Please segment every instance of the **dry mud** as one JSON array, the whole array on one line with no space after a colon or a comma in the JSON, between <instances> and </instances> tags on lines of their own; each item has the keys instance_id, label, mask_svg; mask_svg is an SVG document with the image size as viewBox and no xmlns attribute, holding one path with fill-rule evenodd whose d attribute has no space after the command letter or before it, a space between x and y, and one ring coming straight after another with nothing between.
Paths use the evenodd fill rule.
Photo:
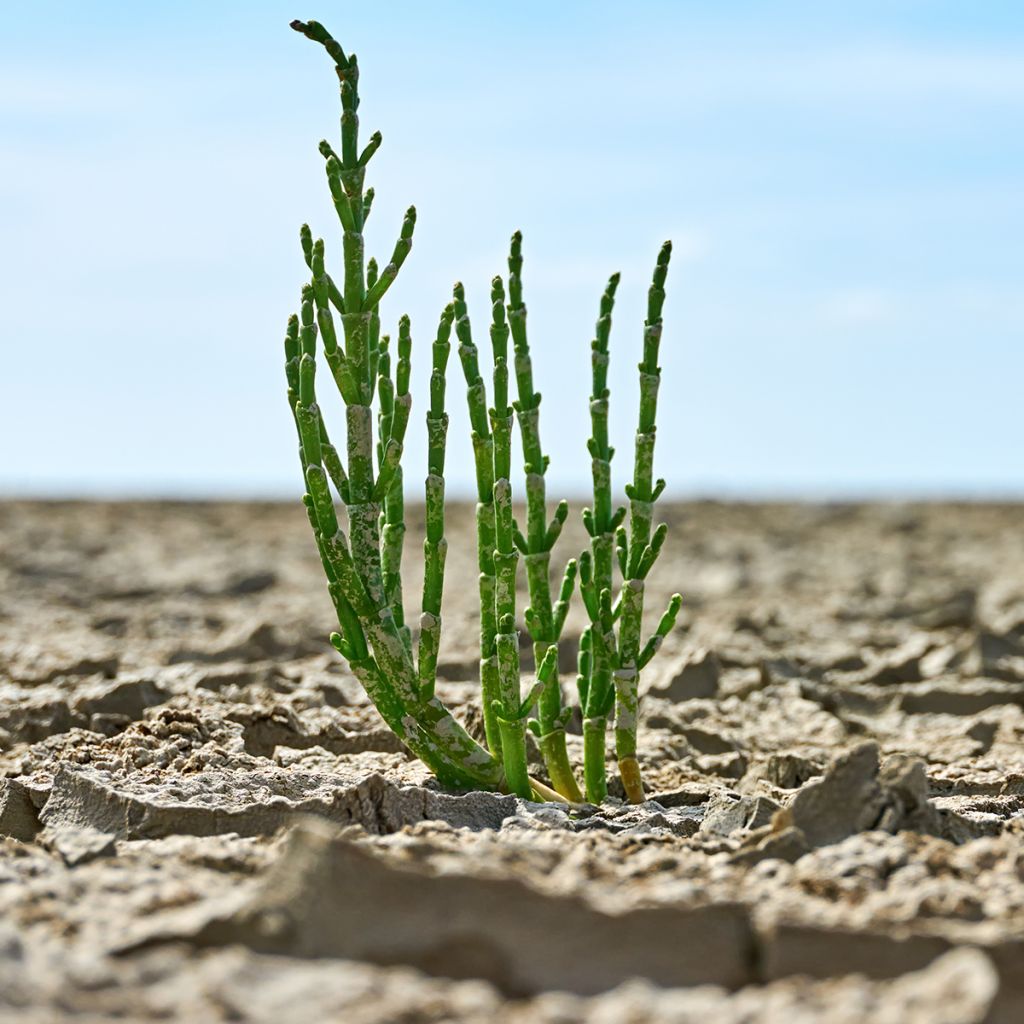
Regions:
<instances>
[{"instance_id":1,"label":"dry mud","mask_svg":"<svg viewBox=\"0 0 1024 1024\"><path fill-rule=\"evenodd\" d=\"M464 1022L923 1022L1021 1022L1024 1008L1024 508L1011 505L798 506L691 504L664 510L674 529L652 583L652 618L673 589L685 594L683 619L646 675L642 744L651 799L647 806L564 809L492 794L445 794L402 751L329 646L330 608L301 509L293 504L0 504L0 1019L21 1021ZM472 511L452 508L440 693L477 726ZM409 532L406 590L417 592L419 535ZM570 530L559 550L576 551L583 538Z\"/></svg>"}]
</instances>

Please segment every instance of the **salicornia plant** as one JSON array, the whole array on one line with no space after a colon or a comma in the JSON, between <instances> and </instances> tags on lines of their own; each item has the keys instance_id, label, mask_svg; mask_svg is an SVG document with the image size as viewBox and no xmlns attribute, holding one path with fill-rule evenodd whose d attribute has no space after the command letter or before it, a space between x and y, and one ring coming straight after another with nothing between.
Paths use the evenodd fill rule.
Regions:
<instances>
[{"instance_id":1,"label":"salicornia plant","mask_svg":"<svg viewBox=\"0 0 1024 1024\"><path fill-rule=\"evenodd\" d=\"M300 453L307 490L304 500L341 628L331 638L393 732L448 785L497 789L505 781L501 763L475 741L434 694L446 543L444 535L445 376L453 311L444 311L434 346L430 409L427 418L429 449L426 489L426 541L421 626L416 652L403 620L402 582L399 568L404 530L400 463L411 404L409 390L409 323L400 324L394 382L385 344L379 337L379 303L395 279L411 247L416 209L407 211L390 263L380 272L365 260L363 228L372 205L372 191L364 191L365 168L382 141L377 132L360 153L358 142L358 63L317 22L294 22L291 27L323 45L335 63L342 103L340 156L326 141L320 144L332 198L343 230L343 286L339 289L325 269L323 240L313 241L307 227L301 231L302 248L313 279L303 288L300 315L289 320L285 343L289 393L300 440ZM346 408L347 468L329 439L316 399L315 383L318 330L326 362ZM332 483L347 512L349 536L341 529L330 487ZM378 392L377 441L374 445L373 393ZM342 338L337 337L334 312L342 323Z\"/></svg>"},{"instance_id":2,"label":"salicornia plant","mask_svg":"<svg viewBox=\"0 0 1024 1024\"><path fill-rule=\"evenodd\" d=\"M576 573L576 562L567 565L557 603L552 604L549 577L550 553L568 513L568 504L562 501L548 523L544 475L549 460L541 453L539 430L540 394L534 391L521 282L521 234L513 235L510 262L508 306L501 277L492 279L492 318L490 333L493 362L493 408L486 414L486 393L461 283L454 290L457 335L466 382L478 487L477 528L481 617L481 649L480 676L488 744L495 754L502 753L508 770L509 753L504 746L507 733L517 752L524 739L522 715L509 717L516 707L528 712L536 695L539 713L530 723L538 739L554 789L572 802L583 799L568 760L564 728L569 709L563 709L558 676L558 642L565 622ZM525 562L530 601L524 617L533 643L538 682L527 705L519 705L518 643L514 630L516 568L521 553ZM512 517L510 476L513 410L518 418L526 462L527 532L524 536ZM508 340L512 334L518 401L509 406Z\"/></svg>"},{"instance_id":3,"label":"salicornia plant","mask_svg":"<svg viewBox=\"0 0 1024 1024\"><path fill-rule=\"evenodd\" d=\"M588 446L592 461L593 506L583 511L584 526L591 538L590 549L580 558L580 589L591 625L581 635L577 680L583 717L585 790L588 801L601 802L606 795L605 750L608 717L615 706L616 753L623 787L630 802L642 802L644 794L637 754L639 675L674 625L681 605L681 596L673 595L654 635L640 648L645 580L659 554L668 530L663 523L652 533L654 503L665 488L665 480L653 481L657 396L661 376L658 361L665 282L672 245L666 241L659 254L649 294L640 377L640 409L635 444L634 477L625 490L630 503L629 529L624 528L625 507L612 508L611 463L614 451L609 442L608 346L618 274L612 275L603 294L592 349L591 437ZM613 570L616 559L624 582L617 599L612 601Z\"/></svg>"},{"instance_id":4,"label":"salicornia plant","mask_svg":"<svg viewBox=\"0 0 1024 1024\"><path fill-rule=\"evenodd\" d=\"M295 22L291 27L323 46L334 62L342 98L341 153L320 142L330 192L343 232L343 274L340 287L326 270L324 245L304 224L299 237L311 280L302 289L300 314L289 319L285 340L288 395L297 430L306 491L303 498L340 626L331 638L390 728L445 784L463 788L503 789L528 798L582 800L567 752L566 726L572 710L564 706L558 675L558 650L577 574L577 562L569 560L553 598L550 555L569 511L563 500L548 520L545 475L548 465L540 439L540 394L534 387L521 278L521 235L512 236L507 295L500 276L491 283L491 407L461 285L455 285L454 301L442 313L433 347L427 423L426 529L420 623L415 637L405 619L401 565L405 531L403 445L410 414L411 325L407 316L399 320L393 367L389 336L381 334L379 307L411 249L416 209L407 211L391 259L381 271L365 254L363 231L374 193L364 187L365 169L382 140L376 132L360 152L358 141L358 65L318 22ZM608 338L616 275L605 294L593 349L592 439L594 506L583 514L592 542L578 564L581 590L590 622L580 641L578 684L584 721L584 775L587 799L598 802L606 797L605 744L609 716L616 701L616 751L626 795L633 801L644 799L636 750L638 675L676 619L680 598L674 597L653 638L640 650L644 581L664 541L665 526L652 532L653 505L665 484L652 482L661 315L669 247L660 255L648 301L634 477L627 491L630 502L629 531L622 528L626 510L612 513L607 407ZM476 473L480 619L480 678L487 747L474 740L435 694L446 551L444 473L447 434L446 379L453 327L466 383ZM315 396L318 343L346 410L345 457L332 445ZM530 601L523 617L533 646L537 679L523 698L516 621L517 575L522 556ZM521 531L512 513L513 420L518 420L525 465L526 529ZM528 775L526 725L536 734L554 790ZM624 583L612 602L614 549ZM517 398L510 400L509 337ZM339 519L336 496L346 512L347 536Z\"/></svg>"}]
</instances>

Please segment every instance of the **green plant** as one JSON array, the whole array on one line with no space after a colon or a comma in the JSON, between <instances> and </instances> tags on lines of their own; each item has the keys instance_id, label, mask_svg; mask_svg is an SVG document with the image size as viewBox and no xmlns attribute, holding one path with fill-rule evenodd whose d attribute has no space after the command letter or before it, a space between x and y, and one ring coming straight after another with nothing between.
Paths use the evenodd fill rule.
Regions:
<instances>
[{"instance_id":1,"label":"green plant","mask_svg":"<svg viewBox=\"0 0 1024 1024\"><path fill-rule=\"evenodd\" d=\"M521 235L512 236L507 296L500 276L491 282L491 408L461 284L442 314L432 348L425 509L424 573L417 638L405 621L401 564L405 532L403 445L411 408L410 381L411 325L404 315L398 325L393 373L389 336L381 334L379 307L411 249L416 209L407 210L390 262L381 270L365 254L363 229L372 207L373 189L364 189L365 168L382 142L379 132L359 151L359 66L318 22L292 22L292 28L323 46L334 62L342 99L340 156L326 141L320 143L330 192L344 234L342 287L325 270L324 243L304 225L299 237L311 280L303 288L299 315L289 318L285 341L288 395L296 426L306 491L303 499L340 626L330 637L391 729L447 786L508 790L526 798L582 800L568 756L564 731L572 709L564 708L558 676L558 649L577 575L577 562L569 560L553 600L550 554L569 512L562 500L549 521L539 419L541 396L534 388L521 279ZM651 641L639 649L644 580L661 548L666 527L651 532L653 505L665 484L652 484L661 310L669 251L667 243L659 257L648 304L634 478L627 491L631 509L629 532L621 528L626 511L612 513L607 408L608 336L616 276L606 290L593 349L592 436L594 507L583 514L593 542L578 564L581 591L591 623L581 639L578 682L584 718L586 798L599 801L605 798L605 739L611 706L618 696L616 746L626 792L632 801L644 798L636 755L637 677L674 621L680 602L675 596ZM447 434L446 379L453 327L466 383L478 493L476 512L480 609L480 678L487 747L475 741L435 694L446 551L444 473ZM346 411L345 460L331 443L316 397L317 339ZM524 617L533 647L538 679L523 698L516 624L516 584L520 555L525 563L529 600ZM525 464L526 533L513 517L511 476L513 420L518 419ZM538 739L554 791L527 773L526 722ZM615 603L611 598L614 543L625 582ZM510 402L508 342L511 336L517 399ZM347 511L348 534L339 522L334 493Z\"/></svg>"},{"instance_id":2,"label":"green plant","mask_svg":"<svg viewBox=\"0 0 1024 1024\"><path fill-rule=\"evenodd\" d=\"M642 802L644 794L637 752L640 673L674 625L681 606L681 595L673 595L652 637L640 648L645 581L659 554L668 531L664 523L652 532L654 504L665 488L665 480L652 481L660 368L658 364L665 282L672 245L666 241L659 254L648 296L642 361L639 366L640 397L633 480L625 489L630 508L628 531L625 506L612 510L611 461L615 452L609 441L608 347L618 274L612 275L602 296L592 349L591 437L587 443L592 461L593 505L583 511L584 525L591 539L590 549L580 557L580 589L590 622L581 639L577 682L583 715L585 788L588 801L601 802L606 795L605 749L608 717L615 705L616 755L623 787L630 802ZM614 551L623 582L616 600L612 600Z\"/></svg>"},{"instance_id":3,"label":"green plant","mask_svg":"<svg viewBox=\"0 0 1024 1024\"><path fill-rule=\"evenodd\" d=\"M534 391L521 282L521 234L513 235L509 260L509 290L507 306L502 278L492 279L492 317L490 331L493 365L493 406L487 414L486 393L461 283L455 284L454 303L459 350L466 381L478 487L477 529L481 619L480 676L488 743L493 753L502 755L509 770L506 737L515 758L524 742L523 718L536 701L539 714L528 723L537 736L553 787L570 802L583 800L567 755L565 728L569 710L563 707L558 675L558 647L576 577L576 561L567 564L557 602L552 603L549 574L551 550L568 515L568 504L563 500L548 523L544 475L549 461L542 453L539 430L540 394ZM530 602L524 617L533 645L538 680L528 705L519 704L518 640L514 632L516 568L521 554L525 563ZM510 476L513 413L519 422L524 455L528 529L524 535L512 517ZM511 333L518 400L509 405L508 340Z\"/></svg>"},{"instance_id":4,"label":"green plant","mask_svg":"<svg viewBox=\"0 0 1024 1024\"><path fill-rule=\"evenodd\" d=\"M501 763L474 740L434 693L446 544L444 533L444 463L446 439L445 382L453 309L443 312L433 350L430 408L427 417L429 443L421 627L416 655L404 618L400 563L404 534L401 459L411 404L409 385L410 328L406 317L399 326L395 375L391 377L387 341L380 336L379 305L410 252L416 209L408 208L391 260L382 271L365 258L363 228L372 206L373 190L364 190L365 168L382 141L376 132L360 153L358 142L358 64L354 54L348 56L320 24L295 21L291 27L324 46L336 65L342 104L340 156L325 140L320 145L332 198L343 230L344 278L340 289L325 269L323 239L313 240L307 226L301 232L302 250L313 280L303 288L300 315L289 319L285 343L289 397L299 436L301 461L307 489L304 500L341 628L330 637L393 732L448 785L497 789L505 781ZM347 470L330 440L316 400L315 383L318 332L327 364L346 408ZM332 483L347 511L349 536L341 529L330 487ZM375 445L372 401L378 397L377 438ZM342 338L337 335L333 314L341 318Z\"/></svg>"}]
</instances>

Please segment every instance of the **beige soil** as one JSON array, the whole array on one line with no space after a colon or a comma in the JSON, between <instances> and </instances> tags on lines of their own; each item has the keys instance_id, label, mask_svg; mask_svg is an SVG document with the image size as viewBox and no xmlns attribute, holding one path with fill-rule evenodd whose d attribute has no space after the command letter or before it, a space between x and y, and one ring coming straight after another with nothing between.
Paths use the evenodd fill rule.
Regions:
<instances>
[{"instance_id":1,"label":"beige soil","mask_svg":"<svg viewBox=\"0 0 1024 1024\"><path fill-rule=\"evenodd\" d=\"M648 592L652 622L674 589L686 598L681 622L645 675L642 740L649 804L566 810L494 794L447 795L401 750L327 641L332 614L303 513L296 504L7 503L0 505L0 1021L315 1022L784 1022L1021 1022L1024 1009L1024 507L1013 505L677 505L662 512L673 528ZM471 508L451 508L439 693L477 728L474 553ZM406 596L418 593L420 535L407 538ZM577 527L559 542L563 559L583 543ZM573 648L581 626L577 608L567 630ZM567 690L574 650L563 652Z\"/></svg>"}]
</instances>

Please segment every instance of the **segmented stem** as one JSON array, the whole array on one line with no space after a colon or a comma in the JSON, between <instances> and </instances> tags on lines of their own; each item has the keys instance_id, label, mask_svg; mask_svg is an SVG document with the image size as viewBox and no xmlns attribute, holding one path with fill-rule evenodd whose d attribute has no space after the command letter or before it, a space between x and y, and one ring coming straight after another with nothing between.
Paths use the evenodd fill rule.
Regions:
<instances>
[{"instance_id":1,"label":"segmented stem","mask_svg":"<svg viewBox=\"0 0 1024 1024\"><path fill-rule=\"evenodd\" d=\"M430 406L426 417L428 441L428 475L426 479L426 535L424 543L424 578L418 663L421 694L425 699L433 698L441 629L441 603L447 544L444 534L444 467L448 418L445 407L446 372L450 349L450 338L455 308L449 304L442 314L432 350L432 370L430 386Z\"/></svg>"},{"instance_id":2,"label":"segmented stem","mask_svg":"<svg viewBox=\"0 0 1024 1024\"><path fill-rule=\"evenodd\" d=\"M564 622L564 613L557 618L552 599L550 573L551 551L568 514L568 504L562 500L549 524L547 516L545 475L549 461L542 448L540 433L541 394L534 389L532 363L527 332L527 311L522 292L522 235L518 231L512 236L508 264L509 269L507 314L513 342L517 398L514 407L519 424L525 463L527 508L524 557L530 605L525 612L525 621L533 645L535 664L539 667L549 647L558 644ZM538 714L534 726L550 777L556 790L571 801L578 802L583 799L568 759L565 736L566 713L563 704L556 657L538 704ZM493 279L491 296L495 328L504 322L504 291L500 277ZM563 583L559 597L567 604L570 596ZM571 584L575 577L574 570L563 578Z\"/></svg>"},{"instance_id":3,"label":"segmented stem","mask_svg":"<svg viewBox=\"0 0 1024 1024\"><path fill-rule=\"evenodd\" d=\"M408 392L396 398L394 381L391 376L389 337L385 335L379 338L376 358L378 405L378 439L377 443L378 483L382 480L385 465L392 465L390 486L385 480L386 490L383 499L383 525L381 529L381 553L384 599L391 610L404 642L408 648L411 643L410 632L405 623L401 568L401 563L406 529L404 519L404 483L402 467L395 462L395 452L402 449L389 445L398 408L398 420L407 419L411 400Z\"/></svg>"},{"instance_id":4,"label":"segmented stem","mask_svg":"<svg viewBox=\"0 0 1024 1024\"><path fill-rule=\"evenodd\" d=\"M427 484L427 532L423 608L418 658L414 660L409 632L404 622L400 566L405 528L401 459L411 403L409 392L410 326L406 317L399 324L395 377L392 382L387 338L380 338L379 302L393 283L411 247L416 210L407 211L391 260L379 273L374 260L366 260L362 230L372 202L372 191L363 189L366 166L382 142L378 132L360 153L358 144L359 66L318 22L295 22L291 27L323 46L334 62L342 103L340 155L327 141L320 143L331 195L341 225L344 274L340 289L324 268L324 245L304 226L299 239L313 281L303 289L300 317L289 319L285 347L289 399L297 427L307 491L304 500L341 628L332 638L392 730L448 785L496 789L504 782L501 764L470 737L434 694L444 565L443 464L447 420L444 410L444 379L452 314L446 311L435 343L431 406L427 416L430 450ZM331 444L315 399L317 335L346 409L347 469ZM350 537L341 532L330 483L347 506ZM336 329L333 310L341 317L343 344ZM375 441L373 400L378 398Z\"/></svg>"},{"instance_id":5,"label":"segmented stem","mask_svg":"<svg viewBox=\"0 0 1024 1024\"><path fill-rule=\"evenodd\" d=\"M591 621L591 650L587 659L586 699L582 707L584 719L584 770L587 799L599 803L607 793L605 758L607 719L613 699L612 678L617 659L617 651L601 624L600 601L602 593L611 592L615 530L624 514L623 510L612 512L611 466L614 450L609 441L609 391L608 386L609 342L615 296L620 276L616 273L611 276L603 293L591 348L591 389L590 404L591 436L588 442L592 470L593 506L584 510L584 525L591 538L590 552L581 559L581 593Z\"/></svg>"},{"instance_id":6,"label":"segmented stem","mask_svg":"<svg viewBox=\"0 0 1024 1024\"><path fill-rule=\"evenodd\" d=\"M478 350L474 342L462 284L456 283L453 290L455 329L459 344L459 356L467 386L467 402L471 425L477 493L476 518L480 620L480 681L486 739L490 750L497 757L501 757L501 735L495 703L500 700L497 650L496 577L494 553L496 544L494 498L494 443L488 418L486 385L480 371Z\"/></svg>"},{"instance_id":7,"label":"segmented stem","mask_svg":"<svg viewBox=\"0 0 1024 1024\"><path fill-rule=\"evenodd\" d=\"M627 799L636 804L644 800L644 791L637 751L642 620L644 607L645 580L659 554L668 529L663 523L652 533L654 503L664 487L664 480L654 484L653 473L658 388L661 374L658 359L662 327L662 311L665 295L664 287L671 251L671 242L666 242L659 252L650 289L644 331L643 359L639 366L640 399L635 448L633 482L625 488L630 504L628 539L624 530L619 535L620 559L626 577L621 596L618 645L618 666L615 672L616 708L615 734L617 759ZM663 636L671 629L681 601L676 594L659 626L657 636Z\"/></svg>"}]
</instances>

